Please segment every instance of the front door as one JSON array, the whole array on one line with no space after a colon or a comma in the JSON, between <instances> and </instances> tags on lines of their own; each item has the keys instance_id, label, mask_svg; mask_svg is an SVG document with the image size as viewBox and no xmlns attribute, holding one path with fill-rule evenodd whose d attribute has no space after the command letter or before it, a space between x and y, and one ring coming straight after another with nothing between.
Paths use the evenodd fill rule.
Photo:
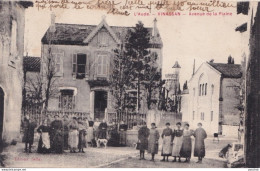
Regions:
<instances>
[{"instance_id":1,"label":"front door","mask_svg":"<svg viewBox=\"0 0 260 171\"><path fill-rule=\"evenodd\" d=\"M2 88L0 86L0 142L2 145L2 138L3 130L3 126L4 112L4 93ZM1 148L0 150L2 150Z\"/></svg>"},{"instance_id":2,"label":"front door","mask_svg":"<svg viewBox=\"0 0 260 171\"><path fill-rule=\"evenodd\" d=\"M94 119L98 118L99 120L103 120L105 116L105 110L107 107L107 92L105 91L95 91L95 95L94 102L95 100L94 107Z\"/></svg>"}]
</instances>

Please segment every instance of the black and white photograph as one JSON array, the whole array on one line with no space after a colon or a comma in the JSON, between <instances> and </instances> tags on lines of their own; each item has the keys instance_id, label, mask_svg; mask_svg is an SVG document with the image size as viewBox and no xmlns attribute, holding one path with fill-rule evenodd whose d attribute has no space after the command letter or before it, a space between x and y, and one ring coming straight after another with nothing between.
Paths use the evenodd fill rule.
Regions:
<instances>
[{"instance_id":1,"label":"black and white photograph","mask_svg":"<svg viewBox=\"0 0 260 171\"><path fill-rule=\"evenodd\" d=\"M0 0L0 167L4 169L17 168L97 168L244 168L253 168L257 171L260 166L260 16L260 1L214 0Z\"/></svg>"}]
</instances>

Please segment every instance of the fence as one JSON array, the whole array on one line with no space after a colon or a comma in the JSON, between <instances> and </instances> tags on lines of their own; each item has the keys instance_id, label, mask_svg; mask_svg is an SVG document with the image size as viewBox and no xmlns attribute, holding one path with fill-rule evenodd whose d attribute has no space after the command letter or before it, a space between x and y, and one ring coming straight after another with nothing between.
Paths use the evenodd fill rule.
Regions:
<instances>
[{"instance_id":1,"label":"fence","mask_svg":"<svg viewBox=\"0 0 260 171\"><path fill-rule=\"evenodd\" d=\"M128 129L131 129L139 123L142 124L146 121L146 114L134 113L126 112L128 111L124 112L119 111L117 112L108 112L107 118L108 122L114 122L118 124L121 122L119 121L123 121L126 122L124 123L128 125Z\"/></svg>"},{"instance_id":2,"label":"fence","mask_svg":"<svg viewBox=\"0 0 260 171\"><path fill-rule=\"evenodd\" d=\"M55 115L59 115L60 119L61 118L65 115L66 115L70 118L75 117L83 117L81 118L89 117L90 115L90 113L85 112L71 111L73 110L68 111L62 110L42 110L42 105L40 104L35 104L33 105L27 105L23 110L23 115L28 115L36 121L38 126L39 125L43 123L41 122L48 116L46 115L50 115L51 118L54 118Z\"/></svg>"}]
</instances>

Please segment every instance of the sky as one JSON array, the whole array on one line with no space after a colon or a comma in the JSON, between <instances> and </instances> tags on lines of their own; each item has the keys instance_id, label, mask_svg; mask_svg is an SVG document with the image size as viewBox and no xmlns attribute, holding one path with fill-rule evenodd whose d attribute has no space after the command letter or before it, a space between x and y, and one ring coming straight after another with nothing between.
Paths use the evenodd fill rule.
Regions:
<instances>
[{"instance_id":1,"label":"sky","mask_svg":"<svg viewBox=\"0 0 260 171\"><path fill-rule=\"evenodd\" d=\"M181 66L180 75L180 79L181 85L187 80L191 79L193 64L195 58L195 67L196 69L204 62L214 59L214 62L227 63L228 56L230 55L235 58L235 63L240 64L243 41L239 32L235 32L235 28L243 23L245 17L236 14L236 8L222 10L225 12L231 12L233 16L189 16L189 12L185 12L186 15L176 16L156 16L157 19L157 24L163 43L163 75L172 72L172 67L177 60ZM56 16L55 22L58 23L83 24L89 24L98 25L105 14L108 25L113 26L134 26L138 21L142 21L146 27L153 27L153 21L155 16L135 16L137 13L132 12L130 16L121 16L108 14L104 11L77 10L70 9L66 10L56 10L52 11ZM51 12L48 10L39 10L35 7L27 9L25 17L25 55L40 57L41 47L41 39L51 23Z\"/></svg>"}]
</instances>

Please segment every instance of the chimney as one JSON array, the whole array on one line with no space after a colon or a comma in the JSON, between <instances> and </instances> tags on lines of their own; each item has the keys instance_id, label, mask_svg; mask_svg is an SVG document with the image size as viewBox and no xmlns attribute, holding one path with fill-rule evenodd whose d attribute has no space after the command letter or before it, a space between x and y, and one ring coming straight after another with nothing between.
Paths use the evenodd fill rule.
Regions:
<instances>
[{"instance_id":1,"label":"chimney","mask_svg":"<svg viewBox=\"0 0 260 171\"><path fill-rule=\"evenodd\" d=\"M55 32L56 31L55 24L55 17L56 17L54 13L51 13L51 23L50 30L51 32Z\"/></svg>"},{"instance_id":2,"label":"chimney","mask_svg":"<svg viewBox=\"0 0 260 171\"><path fill-rule=\"evenodd\" d=\"M152 31L152 36L157 36L158 34L157 21L156 17L153 22L154 22L153 33Z\"/></svg>"}]
</instances>

